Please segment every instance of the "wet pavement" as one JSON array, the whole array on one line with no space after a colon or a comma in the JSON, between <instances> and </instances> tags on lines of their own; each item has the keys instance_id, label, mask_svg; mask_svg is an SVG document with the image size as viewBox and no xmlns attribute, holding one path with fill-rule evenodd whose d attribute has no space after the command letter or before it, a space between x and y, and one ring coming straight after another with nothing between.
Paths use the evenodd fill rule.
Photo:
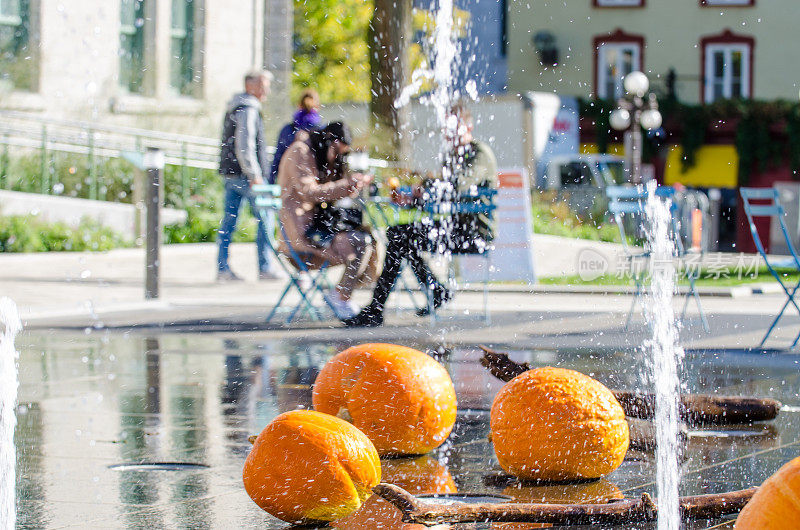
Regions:
<instances>
[{"instance_id":1,"label":"wet pavement","mask_svg":"<svg viewBox=\"0 0 800 530\"><path fill-rule=\"evenodd\" d=\"M250 446L247 436L258 433L278 413L311 405L311 385L324 362L352 343L348 340L312 342L301 337L277 339L257 333L154 334L86 330L81 332L24 332L20 337L20 389L16 443L18 451L18 528L283 528L287 526L259 509L246 494L241 482L241 470ZM753 426L691 430L681 470L681 495L714 493L757 485L800 450L800 355L778 353L760 354L698 350L688 352L681 377L686 391L775 398L788 405L774 422ZM385 461L384 476L433 483L429 490L506 494L521 501L583 502L621 494L636 498L643 492L654 493L655 463L651 454L631 451L622 466L602 481L562 486L521 487L503 478L488 439L488 409L501 384L478 364L479 352L472 346L439 347L440 359L454 378L459 402L458 422L446 445L423 459ZM576 369L620 390L643 386L641 353L631 349L581 349L511 349L512 358L538 366L550 365ZM369 511L345 522L344 528L400 528L395 514L383 507L368 506ZM155 462L193 464L158 470L119 465ZM730 519L698 523L697 528L732 527ZM442 345L416 344L421 350Z\"/></svg>"}]
</instances>

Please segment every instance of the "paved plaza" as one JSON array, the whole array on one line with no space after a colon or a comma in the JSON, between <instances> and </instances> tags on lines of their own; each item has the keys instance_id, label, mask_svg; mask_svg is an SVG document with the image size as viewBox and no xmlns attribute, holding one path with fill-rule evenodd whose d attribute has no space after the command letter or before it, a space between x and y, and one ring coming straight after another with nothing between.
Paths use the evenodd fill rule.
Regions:
<instances>
[{"instance_id":1,"label":"paved plaza","mask_svg":"<svg viewBox=\"0 0 800 530\"><path fill-rule=\"evenodd\" d=\"M27 329L144 329L163 328L167 331L233 331L255 333L272 338L290 337L343 338L358 340L405 338L423 340L430 336L457 344L495 343L527 347L629 347L641 344L647 332L638 305L630 328L624 325L632 299L629 288L582 288L492 284L488 298L491 326L482 319L483 295L481 288L460 292L437 321L413 316L409 294L397 291L390 299L386 325L379 329L345 329L333 318L323 322L298 321L287 327L279 317L267 324L264 319L283 288L284 281L256 281L255 247L251 244L233 245L232 265L247 281L222 284L215 282L215 246L210 244L164 246L161 256L161 294L157 300L144 300L144 255L141 249L125 249L102 253L49 253L0 256L0 283L3 293L16 301ZM703 307L710 324L710 334L702 329L694 301L690 301L681 331L681 344L687 348L755 348L786 299L771 283L755 288L701 289ZM573 265L575 250L570 253L560 238L549 238L536 248L539 275L552 275ZM800 318L789 310L766 347L786 349L800 330ZM363 290L356 293L355 302L365 304L371 293ZM680 314L684 298L678 295L675 300L676 313ZM336 269L329 276L336 279Z\"/></svg>"}]
</instances>

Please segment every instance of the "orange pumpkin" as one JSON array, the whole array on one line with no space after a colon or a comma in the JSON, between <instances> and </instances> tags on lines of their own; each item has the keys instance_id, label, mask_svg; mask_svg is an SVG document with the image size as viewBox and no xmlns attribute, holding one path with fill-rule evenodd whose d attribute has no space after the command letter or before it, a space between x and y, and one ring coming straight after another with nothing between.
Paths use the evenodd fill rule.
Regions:
<instances>
[{"instance_id":1,"label":"orange pumpkin","mask_svg":"<svg viewBox=\"0 0 800 530\"><path fill-rule=\"evenodd\" d=\"M451 378L442 365L429 356L415 349L389 344L365 344L352 347L338 354L324 366L314 384L313 401L315 410L334 415L350 421L370 438L381 455L399 454L404 455L424 454L441 445L450 434L456 418L456 396Z\"/></svg>"},{"instance_id":2,"label":"orange pumpkin","mask_svg":"<svg viewBox=\"0 0 800 530\"><path fill-rule=\"evenodd\" d=\"M611 391L594 379L573 370L546 367L527 371L507 383L495 397L490 416L492 439L497 457L502 468L507 472L523 479L546 480L568 480L582 478L597 478L611 472L622 463L629 444L629 431L623 410Z\"/></svg>"},{"instance_id":3,"label":"orange pumpkin","mask_svg":"<svg viewBox=\"0 0 800 530\"><path fill-rule=\"evenodd\" d=\"M737 519L734 528L740 530L789 530L796 529L800 523L800 456L785 464L762 484L753 497L744 508Z\"/></svg>"},{"instance_id":4,"label":"orange pumpkin","mask_svg":"<svg viewBox=\"0 0 800 530\"><path fill-rule=\"evenodd\" d=\"M423 457L382 460L382 471L383 481L399 486L414 494L454 493L457 489L452 477L445 466L428 455ZM343 530L422 530L436 527L428 527L418 524L402 523L402 513L394 506L376 495L374 495L365 501L361 509L350 516L335 523L333 527ZM448 524L441 528L451 528Z\"/></svg>"},{"instance_id":5,"label":"orange pumpkin","mask_svg":"<svg viewBox=\"0 0 800 530\"><path fill-rule=\"evenodd\" d=\"M352 425L336 417L314 411L296 410L280 414L259 434L245 462L243 473L244 486L251 498L263 509L281 520L292 523L300 523L320 521L329 522L346 516L357 510L371 493L371 488L379 483L381 474L379 457L373 445L365 435Z\"/></svg>"}]
</instances>

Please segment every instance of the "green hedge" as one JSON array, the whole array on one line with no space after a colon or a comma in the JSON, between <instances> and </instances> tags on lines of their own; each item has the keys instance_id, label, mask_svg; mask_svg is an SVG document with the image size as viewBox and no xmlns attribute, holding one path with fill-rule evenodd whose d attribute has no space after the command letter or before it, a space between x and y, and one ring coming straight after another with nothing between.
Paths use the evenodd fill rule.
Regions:
<instances>
[{"instance_id":1,"label":"green hedge","mask_svg":"<svg viewBox=\"0 0 800 530\"><path fill-rule=\"evenodd\" d=\"M34 252L57 251L104 251L116 248L132 246L132 242L110 229L102 226L95 221L88 219L82 220L78 227L72 227L62 223L46 223L33 216L1 216L0 221L0 252Z\"/></svg>"},{"instance_id":2,"label":"green hedge","mask_svg":"<svg viewBox=\"0 0 800 530\"><path fill-rule=\"evenodd\" d=\"M164 169L164 202L167 207L184 208L200 201L210 208L220 208L223 195L223 183L217 171L168 165ZM44 168L53 194L66 197L91 198L91 185L88 156L56 152L50 152L44 162ZM97 177L97 196L99 200L124 203L131 203L135 169L131 163L119 158L98 158L95 164L95 173ZM27 155L2 157L0 164L4 178L3 187L15 191L38 193L42 192L42 158L38 152L31 152ZM183 189L184 178L188 183L188 189Z\"/></svg>"},{"instance_id":3,"label":"green hedge","mask_svg":"<svg viewBox=\"0 0 800 530\"><path fill-rule=\"evenodd\" d=\"M166 226L164 230L164 240L165 244L215 242L222 215L220 211L207 209L203 203L196 203L187 208L187 220L185 224L179 225ZM255 242L256 222L245 205L243 204L233 239L234 242Z\"/></svg>"}]
</instances>

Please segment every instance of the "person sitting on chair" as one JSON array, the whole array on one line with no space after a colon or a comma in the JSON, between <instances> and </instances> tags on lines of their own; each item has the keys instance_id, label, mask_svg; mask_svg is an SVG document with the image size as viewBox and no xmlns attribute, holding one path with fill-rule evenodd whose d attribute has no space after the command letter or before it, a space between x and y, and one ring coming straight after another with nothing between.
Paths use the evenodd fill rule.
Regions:
<instances>
[{"instance_id":1,"label":"person sitting on chair","mask_svg":"<svg viewBox=\"0 0 800 530\"><path fill-rule=\"evenodd\" d=\"M339 319L352 317L357 311L350 302L352 291L367 269L375 247L375 242L369 231L361 226L360 219L355 219L351 208L342 215L343 208L336 208L336 201L354 198L373 181L371 175L349 172L344 156L349 152L351 139L348 127L343 122L332 122L322 130L298 131L294 141L285 152L279 166L277 181L281 189L282 205L279 216L287 241L281 241L281 250L289 256L287 244L305 259L309 268L315 268L327 261L329 265L345 264L345 270L335 289L324 294L326 299ZM338 212L336 219L330 217Z\"/></svg>"},{"instance_id":2,"label":"person sitting on chair","mask_svg":"<svg viewBox=\"0 0 800 530\"><path fill-rule=\"evenodd\" d=\"M404 259L408 262L417 279L431 294L433 309L438 308L453 296L436 278L423 258L422 252L445 253L481 253L487 249L494 237L494 222L486 214L457 213L441 219L424 218L418 222L390 227L387 231L387 246L383 270L377 281L371 302L355 317L342 320L347 327L382 326L384 306L402 269ZM478 188L496 189L497 183L496 159L490 147L472 137L473 122L469 110L461 104L455 104L450 110L446 132L448 142L451 148L443 163L443 174L446 178L435 182L425 191L418 187L411 196L393 194L394 201L403 206L414 205L432 201L447 202L456 202ZM426 308L417 312L421 317L429 312ZM491 199L478 199L485 202Z\"/></svg>"}]
</instances>

